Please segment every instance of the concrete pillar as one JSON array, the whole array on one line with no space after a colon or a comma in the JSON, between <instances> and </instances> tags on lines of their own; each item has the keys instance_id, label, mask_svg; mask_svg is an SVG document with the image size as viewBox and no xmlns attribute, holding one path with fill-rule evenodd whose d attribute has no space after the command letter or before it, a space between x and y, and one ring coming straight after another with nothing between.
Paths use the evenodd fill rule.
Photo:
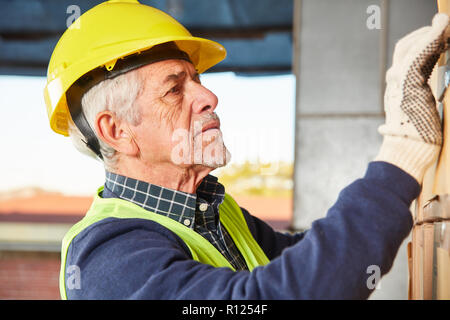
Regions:
<instances>
[{"instance_id":1,"label":"concrete pillar","mask_svg":"<svg viewBox=\"0 0 450 320\"><path fill-rule=\"evenodd\" d=\"M376 130L384 121L383 101L385 72L391 64L391 59L395 42L408 33L422 26L430 24L432 16L437 12L436 0L294 0L294 61L293 66L296 77L296 130L294 182L294 211L293 228L298 229L308 229L314 220L324 217L337 198L340 191L346 186L364 174L368 163L377 155L382 138ZM406 250L401 248L402 265L393 267L403 278L399 280L386 281L385 287L395 287L386 298L406 298Z\"/></svg>"},{"instance_id":2,"label":"concrete pillar","mask_svg":"<svg viewBox=\"0 0 450 320\"><path fill-rule=\"evenodd\" d=\"M393 49L397 40L408 33L431 22L431 18L437 10L435 1L423 0L295 0L294 29L294 73L296 77L296 125L294 227L298 229L308 228L314 220L326 215L327 210L335 201L340 190L347 185L364 174L368 162L372 160L378 151L381 140L376 128L384 122L383 100L385 71L390 66ZM367 9L372 6L380 8L381 29L370 29L367 24L372 12Z\"/></svg>"}]
</instances>

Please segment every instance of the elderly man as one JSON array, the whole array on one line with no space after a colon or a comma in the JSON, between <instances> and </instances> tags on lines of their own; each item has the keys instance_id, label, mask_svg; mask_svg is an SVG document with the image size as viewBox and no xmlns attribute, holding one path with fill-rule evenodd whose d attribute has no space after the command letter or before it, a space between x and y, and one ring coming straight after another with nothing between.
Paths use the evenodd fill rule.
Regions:
<instances>
[{"instance_id":1,"label":"elderly man","mask_svg":"<svg viewBox=\"0 0 450 320\"><path fill-rule=\"evenodd\" d=\"M88 11L66 31L56 46L50 62L45 96L52 129L61 134L70 135L80 150L103 160L106 171L106 182L99 190L87 215L69 230L63 241L60 285L62 298L81 299L366 299L375 286L368 285L370 267L378 267L382 275L389 271L400 245L411 230L412 222L409 206L419 193L424 171L436 159L442 140L440 121L427 80L439 56L447 47L448 40L443 34L449 22L446 15L436 16L431 27L425 27L407 36L397 44L392 67L387 73L386 122L380 129L384 139L379 155L369 165L365 176L344 189L326 217L315 222L307 232L290 235L277 232L239 206L210 172L229 162L229 153L223 143L216 111L218 98L201 84L199 74L225 58L224 48L215 42L194 37L176 21L162 12L134 1L108 1Z\"/></svg>"}]
</instances>

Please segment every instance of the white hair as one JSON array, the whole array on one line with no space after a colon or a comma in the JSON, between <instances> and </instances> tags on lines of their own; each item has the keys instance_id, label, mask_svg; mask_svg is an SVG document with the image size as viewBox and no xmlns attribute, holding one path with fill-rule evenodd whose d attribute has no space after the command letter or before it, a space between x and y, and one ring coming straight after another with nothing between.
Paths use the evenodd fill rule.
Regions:
<instances>
[{"instance_id":1,"label":"white hair","mask_svg":"<svg viewBox=\"0 0 450 320\"><path fill-rule=\"evenodd\" d=\"M96 118L97 114L103 111L109 111L115 114L120 120L124 120L136 126L141 120L141 114L139 108L135 103L143 88L143 82L140 77L139 69L136 69L111 79L103 81L93 87L83 95L81 105L87 121L97 137L100 147L100 151L103 157L104 165L106 169L113 169L117 162L117 154L116 150L98 138L94 123ZM76 149L81 152L96 159L98 159L94 152L86 146L84 142L85 138L70 118L69 123L69 134Z\"/></svg>"}]
</instances>

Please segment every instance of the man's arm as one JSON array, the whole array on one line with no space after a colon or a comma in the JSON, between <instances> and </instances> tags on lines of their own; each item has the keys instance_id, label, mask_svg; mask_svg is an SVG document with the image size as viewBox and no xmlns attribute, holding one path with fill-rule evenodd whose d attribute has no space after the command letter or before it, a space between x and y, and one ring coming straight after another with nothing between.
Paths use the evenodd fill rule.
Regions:
<instances>
[{"instance_id":1,"label":"man's arm","mask_svg":"<svg viewBox=\"0 0 450 320\"><path fill-rule=\"evenodd\" d=\"M412 223L409 207L413 199L419 194L420 188L416 180L397 167L384 162L373 162L369 166L365 177L356 181L343 190L334 206L330 209L326 217L315 222L301 241L285 250L266 266L259 267L252 271L235 272L227 268L215 268L192 260L187 249L175 234L154 222L137 219L112 219L90 227L78 235L70 246L67 265L76 265L80 268L81 280L81 289L67 290L69 299L262 299L366 299L371 292L367 285L367 268L372 265L379 267L381 274L387 273L391 267L400 245L410 231Z\"/></svg>"}]
</instances>

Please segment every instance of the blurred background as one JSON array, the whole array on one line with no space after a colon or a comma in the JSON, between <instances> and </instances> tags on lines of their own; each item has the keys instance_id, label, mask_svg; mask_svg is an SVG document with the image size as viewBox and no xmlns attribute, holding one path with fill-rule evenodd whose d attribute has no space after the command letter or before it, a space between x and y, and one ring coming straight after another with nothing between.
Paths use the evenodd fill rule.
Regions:
<instances>
[{"instance_id":1,"label":"blurred background","mask_svg":"<svg viewBox=\"0 0 450 320\"><path fill-rule=\"evenodd\" d=\"M192 34L216 40L225 46L228 58L201 76L202 83L220 97L217 112L221 119L224 140L232 155L231 164L213 172L242 206L280 231L293 232L308 229L314 220L324 217L335 201L340 190L364 174L368 162L374 158L382 140L376 129L384 122L383 101L385 72L390 65L395 42L408 33L429 23L437 11L436 0L427 0L151 0L139 2L156 7L170 14L188 28ZM70 226L81 219L89 207L94 192L105 181L102 164L78 153L67 138L55 134L50 130L43 98L47 65L57 40L75 18L102 1L22 0L0 0L0 169L0 299L59 299L58 283L61 239ZM370 299L406 299L408 276L406 252L406 240L400 249L392 270L382 279L380 288L374 291Z\"/></svg>"}]
</instances>

